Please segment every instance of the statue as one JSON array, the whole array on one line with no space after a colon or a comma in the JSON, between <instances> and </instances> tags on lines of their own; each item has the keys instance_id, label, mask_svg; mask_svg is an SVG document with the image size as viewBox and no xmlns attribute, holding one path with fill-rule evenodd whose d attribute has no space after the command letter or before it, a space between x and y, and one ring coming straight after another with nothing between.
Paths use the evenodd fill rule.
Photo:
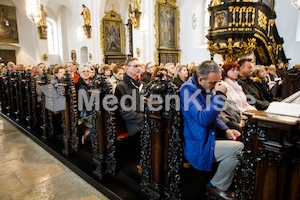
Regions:
<instances>
[{"instance_id":1,"label":"statue","mask_svg":"<svg viewBox=\"0 0 300 200\"><path fill-rule=\"evenodd\" d=\"M82 3L83 10L81 14L83 17L84 21L84 25L89 26L90 26L90 21L91 23L90 16L90 10L83 4Z\"/></svg>"},{"instance_id":2,"label":"statue","mask_svg":"<svg viewBox=\"0 0 300 200\"><path fill-rule=\"evenodd\" d=\"M91 38L91 25L90 27L91 19L90 10L83 4L82 3L83 10L81 14L82 15L84 20L84 24L83 28L85 33L88 38Z\"/></svg>"},{"instance_id":3,"label":"statue","mask_svg":"<svg viewBox=\"0 0 300 200\"><path fill-rule=\"evenodd\" d=\"M139 29L140 25L140 18L141 14L140 10L141 0L130 0L129 7L129 18L130 18L135 29Z\"/></svg>"},{"instance_id":4,"label":"statue","mask_svg":"<svg viewBox=\"0 0 300 200\"><path fill-rule=\"evenodd\" d=\"M40 8L41 16L38 22L38 32L41 40L42 39L47 39L47 19L46 21L47 14L44 9L43 5L41 4L40 3Z\"/></svg>"}]
</instances>

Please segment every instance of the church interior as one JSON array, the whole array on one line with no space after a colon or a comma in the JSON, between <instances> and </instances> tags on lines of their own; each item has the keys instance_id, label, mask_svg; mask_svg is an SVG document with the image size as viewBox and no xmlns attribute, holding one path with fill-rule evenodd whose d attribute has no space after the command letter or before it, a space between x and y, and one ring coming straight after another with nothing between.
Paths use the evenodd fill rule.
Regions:
<instances>
[{"instance_id":1,"label":"church interior","mask_svg":"<svg viewBox=\"0 0 300 200\"><path fill-rule=\"evenodd\" d=\"M0 199L183 199L300 200L300 55L300 0L157 0L153 1L139 0L50 0L1 0L0 5L0 169L0 182L7 183L0 191ZM217 160L217 140L230 141L232 146L240 144L242 149L233 156L236 162L227 178L228 187L218 185L215 174L227 172L226 159ZM186 91L199 90L187 98ZM190 151L191 143L196 149ZM208 151L212 157L207 161ZM204 138L199 139L203 131ZM199 148L202 154L197 156Z\"/></svg>"}]
</instances>

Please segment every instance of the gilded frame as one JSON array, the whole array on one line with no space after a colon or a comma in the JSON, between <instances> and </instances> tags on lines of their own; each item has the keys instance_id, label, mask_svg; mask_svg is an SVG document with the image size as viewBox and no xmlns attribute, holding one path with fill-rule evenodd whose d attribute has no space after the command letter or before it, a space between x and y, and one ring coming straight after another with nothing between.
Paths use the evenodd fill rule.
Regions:
<instances>
[{"instance_id":1,"label":"gilded frame","mask_svg":"<svg viewBox=\"0 0 300 200\"><path fill-rule=\"evenodd\" d=\"M19 43L18 34L17 24L16 9L15 7L0 5L0 42L11 43Z\"/></svg>"},{"instance_id":2,"label":"gilded frame","mask_svg":"<svg viewBox=\"0 0 300 200\"><path fill-rule=\"evenodd\" d=\"M178 8L176 5L172 5L172 3L165 2L161 1L157 1L156 4L155 20L156 36L156 45L157 49L169 49L176 50L178 49L178 45L179 21L179 15Z\"/></svg>"},{"instance_id":3,"label":"gilded frame","mask_svg":"<svg viewBox=\"0 0 300 200\"><path fill-rule=\"evenodd\" d=\"M105 14L105 15L101 21L100 28L101 38L101 45L103 53L103 55L124 55L125 51L126 41L124 24L119 14L118 14L113 10L109 12Z\"/></svg>"}]
</instances>

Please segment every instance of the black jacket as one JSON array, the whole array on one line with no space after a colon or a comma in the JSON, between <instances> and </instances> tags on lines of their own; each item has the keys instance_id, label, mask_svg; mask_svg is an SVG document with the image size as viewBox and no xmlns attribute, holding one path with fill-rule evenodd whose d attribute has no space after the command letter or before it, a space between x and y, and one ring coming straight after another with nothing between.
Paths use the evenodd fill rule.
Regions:
<instances>
[{"instance_id":1,"label":"black jacket","mask_svg":"<svg viewBox=\"0 0 300 200\"><path fill-rule=\"evenodd\" d=\"M117 97L118 101L118 107L119 113L126 125L127 130L129 135L131 136L137 133L141 132L143 119L143 112L142 114L143 108L143 102L141 102L141 98L143 98L142 93L143 95L144 86L143 82L138 81L134 80L127 75L125 75L123 80L117 85L115 92L115 96ZM123 102L123 106L121 100L124 95L129 95L132 97L128 98L126 98ZM135 107L131 108L132 104ZM132 95L135 93L137 95ZM138 88L141 86L141 89Z\"/></svg>"}]
</instances>

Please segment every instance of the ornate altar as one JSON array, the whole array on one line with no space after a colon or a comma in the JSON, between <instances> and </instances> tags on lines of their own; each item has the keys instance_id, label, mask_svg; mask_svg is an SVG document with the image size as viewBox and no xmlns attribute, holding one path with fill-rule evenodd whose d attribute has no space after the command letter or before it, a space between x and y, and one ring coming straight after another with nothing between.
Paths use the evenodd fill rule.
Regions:
<instances>
[{"instance_id":1,"label":"ornate altar","mask_svg":"<svg viewBox=\"0 0 300 200\"><path fill-rule=\"evenodd\" d=\"M155 8L155 19L156 41L156 47L157 51L155 53L155 63L176 63L180 62L179 36L179 13L178 8L176 4L176 0L157 0Z\"/></svg>"},{"instance_id":2,"label":"ornate altar","mask_svg":"<svg viewBox=\"0 0 300 200\"><path fill-rule=\"evenodd\" d=\"M124 63L126 59L125 51L126 41L125 31L124 24L122 20L120 15L116 13L114 9L110 10L112 11L106 13L101 22L100 28L101 38L101 45L104 57L103 61L107 64L116 63Z\"/></svg>"},{"instance_id":3,"label":"ornate altar","mask_svg":"<svg viewBox=\"0 0 300 200\"><path fill-rule=\"evenodd\" d=\"M274 2L273 0L268 4L261 2L255 2L243 0L238 2L229 1L212 4L208 8L210 15L210 25L207 36L208 40L208 48L212 56L215 54L222 54L224 61L235 61L243 55L253 53L256 57L256 63L265 65L276 64L278 60L287 61L282 45L284 40L279 36L275 22L276 15L274 11Z\"/></svg>"}]
</instances>

